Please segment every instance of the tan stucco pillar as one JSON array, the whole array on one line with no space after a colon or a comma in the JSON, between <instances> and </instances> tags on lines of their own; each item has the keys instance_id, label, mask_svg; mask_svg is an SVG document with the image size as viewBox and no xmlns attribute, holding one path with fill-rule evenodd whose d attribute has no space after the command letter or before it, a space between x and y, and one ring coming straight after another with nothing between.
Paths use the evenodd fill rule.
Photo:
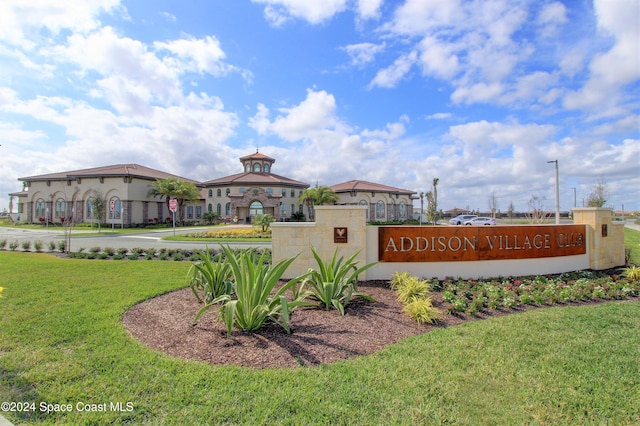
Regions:
<instances>
[{"instance_id":1,"label":"tan stucco pillar","mask_svg":"<svg viewBox=\"0 0 640 426\"><path fill-rule=\"evenodd\" d=\"M574 223L587 225L587 237L590 262L590 268L594 270L601 270L625 265L625 259L624 228L624 223L613 223L612 209L607 208L587 207L573 209Z\"/></svg>"}]
</instances>

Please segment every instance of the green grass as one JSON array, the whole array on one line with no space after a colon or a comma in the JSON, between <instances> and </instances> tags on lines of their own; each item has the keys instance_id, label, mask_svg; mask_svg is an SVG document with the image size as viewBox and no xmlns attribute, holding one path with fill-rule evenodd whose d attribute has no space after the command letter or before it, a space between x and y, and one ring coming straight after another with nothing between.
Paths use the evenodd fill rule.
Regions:
<instances>
[{"instance_id":1,"label":"green grass","mask_svg":"<svg viewBox=\"0 0 640 426\"><path fill-rule=\"evenodd\" d=\"M625 246L631 249L631 254L630 263L640 265L640 231L634 230L629 228L625 228Z\"/></svg>"},{"instance_id":2,"label":"green grass","mask_svg":"<svg viewBox=\"0 0 640 426\"><path fill-rule=\"evenodd\" d=\"M16 424L96 424L119 423L146 424L363 424L631 424L640 422L640 303L625 301L577 307L546 308L442 329L408 339L369 356L323 366L292 369L258 370L236 367L221 367L169 357L151 350L131 338L120 323L121 315L134 303L183 286L189 263L160 262L149 268L145 262L106 262L56 258L46 254L0 252L0 273L5 298L0 299L0 401L31 401L39 408L41 402L74 405L72 413L1 413ZM131 412L77 412L74 406L77 402L91 403L132 402Z\"/></svg>"}]
</instances>

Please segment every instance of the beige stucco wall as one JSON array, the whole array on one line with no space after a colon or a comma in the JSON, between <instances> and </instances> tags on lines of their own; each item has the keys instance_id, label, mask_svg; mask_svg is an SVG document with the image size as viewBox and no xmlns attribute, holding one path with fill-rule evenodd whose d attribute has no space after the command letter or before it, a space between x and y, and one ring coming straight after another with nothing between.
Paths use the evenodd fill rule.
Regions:
<instances>
[{"instance_id":1,"label":"beige stucco wall","mask_svg":"<svg viewBox=\"0 0 640 426\"><path fill-rule=\"evenodd\" d=\"M585 269L605 269L624 265L624 226L620 224L611 224L611 209L575 209L575 224L586 224L588 242L585 254L568 256L508 260L441 262L381 262L365 272L360 279L389 279L394 272L405 271L426 278L436 277L442 279L446 277L479 278L559 273ZM378 261L378 227L366 225L366 206L317 206L316 211L316 222L304 223L276 223L272 224L273 234L273 260L277 261L300 254L298 258L287 271L287 278L299 275L316 266L309 247L314 246L325 260L329 260L337 247L341 255L349 256L361 249L358 259L361 265ZM346 227L348 231L348 244L335 244L334 239L334 227ZM607 236L602 235L602 224L607 224Z\"/></svg>"},{"instance_id":2,"label":"beige stucco wall","mask_svg":"<svg viewBox=\"0 0 640 426\"><path fill-rule=\"evenodd\" d=\"M310 247L314 246L324 260L330 260L336 248L338 249L338 256L348 257L361 250L357 258L361 266L365 264L366 256L365 250L366 244L366 225L365 206L315 206L316 222L273 222L272 227L272 252L274 263L287 258L299 255L286 273L288 279L305 273L309 268L317 266L312 254ZM348 243L334 244L334 227L346 227L348 234Z\"/></svg>"},{"instance_id":3,"label":"beige stucco wall","mask_svg":"<svg viewBox=\"0 0 640 426\"><path fill-rule=\"evenodd\" d=\"M613 223L613 214L612 209L607 208L585 207L585 208L573 208L574 219L574 223L587 225L587 230L588 250L590 258L590 268L597 270L602 270L625 265L624 223Z\"/></svg>"}]
</instances>

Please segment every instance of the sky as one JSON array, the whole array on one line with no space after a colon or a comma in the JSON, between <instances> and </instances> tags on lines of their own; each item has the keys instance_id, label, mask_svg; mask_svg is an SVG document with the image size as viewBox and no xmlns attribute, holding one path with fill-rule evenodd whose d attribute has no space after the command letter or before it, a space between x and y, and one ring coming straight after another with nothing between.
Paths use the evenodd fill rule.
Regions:
<instances>
[{"instance_id":1,"label":"sky","mask_svg":"<svg viewBox=\"0 0 640 426\"><path fill-rule=\"evenodd\" d=\"M528 211L529 200L537 196L548 211L555 208L555 161L559 166L560 210L580 206L599 182L608 188L607 206L628 211L640 209L640 2L636 0L402 0L181 0L3 0L0 4L0 211L9 206L9 193L22 190L20 177L132 162L202 182L243 171L238 158L258 151L276 159L272 172L314 185L329 185L357 179L427 193L436 177L440 209L464 208L487 211L493 195L500 210Z\"/></svg>"}]
</instances>

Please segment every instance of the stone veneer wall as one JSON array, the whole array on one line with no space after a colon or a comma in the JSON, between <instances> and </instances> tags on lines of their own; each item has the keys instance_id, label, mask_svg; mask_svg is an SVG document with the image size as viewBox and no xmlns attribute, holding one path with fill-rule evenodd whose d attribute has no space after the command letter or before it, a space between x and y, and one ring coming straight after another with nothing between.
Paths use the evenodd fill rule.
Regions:
<instances>
[{"instance_id":1,"label":"stone veneer wall","mask_svg":"<svg viewBox=\"0 0 640 426\"><path fill-rule=\"evenodd\" d=\"M612 210L607 208L586 207L586 208L573 208L574 222L587 225L587 229L588 251L590 259L590 268L596 270L602 270L620 266L625 264L624 223L612 223Z\"/></svg>"},{"instance_id":2,"label":"stone veneer wall","mask_svg":"<svg viewBox=\"0 0 640 426\"><path fill-rule=\"evenodd\" d=\"M286 271L287 278L291 278L307 272L309 268L316 268L317 264L310 249L313 245L324 260L330 260L336 248L338 248L338 256L348 257L360 250L357 259L360 265L364 265L366 260L366 206L357 205L352 206L315 206L316 222L275 222L271 225L272 229L272 253L274 263L299 254L299 256ZM347 228L348 236L348 243L334 243L334 231L335 227Z\"/></svg>"}]
</instances>

